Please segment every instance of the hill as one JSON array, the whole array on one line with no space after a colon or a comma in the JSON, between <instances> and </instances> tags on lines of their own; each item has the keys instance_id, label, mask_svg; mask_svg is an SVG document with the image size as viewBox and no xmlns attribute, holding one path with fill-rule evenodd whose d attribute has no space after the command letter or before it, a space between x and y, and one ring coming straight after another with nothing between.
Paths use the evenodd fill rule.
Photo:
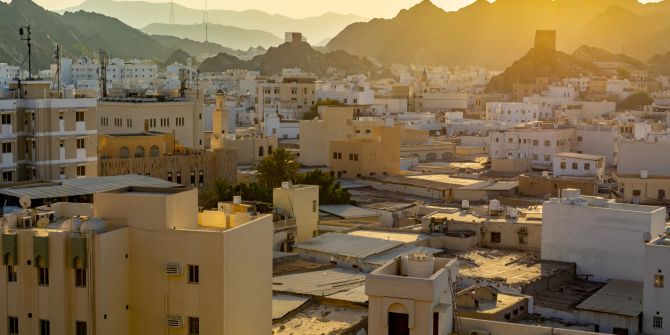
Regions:
<instances>
[{"instance_id":1,"label":"hill","mask_svg":"<svg viewBox=\"0 0 670 335\"><path fill-rule=\"evenodd\" d=\"M224 47L218 44L210 42L201 42L188 39L171 36L157 35L151 35L151 38L157 41L157 42L171 50L181 50L189 54L198 58L206 58L223 52L234 55L241 55L245 53L242 51Z\"/></svg>"},{"instance_id":2,"label":"hill","mask_svg":"<svg viewBox=\"0 0 670 335\"><path fill-rule=\"evenodd\" d=\"M670 75L670 52L663 54L659 54L652 57L648 62L651 72L655 74Z\"/></svg>"},{"instance_id":3,"label":"hill","mask_svg":"<svg viewBox=\"0 0 670 335\"><path fill-rule=\"evenodd\" d=\"M644 62L629 56L622 54L614 54L607 51L603 49L589 46L582 46L573 52L572 57L579 61L587 63L602 62L615 62L626 63L630 65L638 68L642 68L645 66Z\"/></svg>"},{"instance_id":4,"label":"hill","mask_svg":"<svg viewBox=\"0 0 670 335\"><path fill-rule=\"evenodd\" d=\"M315 43L334 36L351 23L367 20L361 16L332 13L326 13L320 16L296 19L281 15L274 15L256 10L237 11L223 10L208 10L209 23L219 24L247 29L266 31L281 37L287 31L298 31L303 32L310 42ZM144 27L150 23L169 23L170 4L168 0L162 3L155 3L144 1L87 0L80 5L62 11L77 11L82 10L99 13L117 18L129 25L138 28ZM203 14L201 8L190 8L175 4L175 20L177 24L191 25L202 23ZM199 6L203 2L193 2Z\"/></svg>"},{"instance_id":5,"label":"hill","mask_svg":"<svg viewBox=\"0 0 670 335\"><path fill-rule=\"evenodd\" d=\"M266 47L276 46L282 43L283 39L265 31L255 30L250 30L210 23L207 28L208 32L207 36L210 41L232 49L247 49L251 47L260 46ZM145 33L153 35L166 35L198 41L204 42L206 35L206 29L204 24L184 25L155 23L141 29Z\"/></svg>"},{"instance_id":6,"label":"hill","mask_svg":"<svg viewBox=\"0 0 670 335\"><path fill-rule=\"evenodd\" d=\"M18 38L18 27L31 25L33 44L33 72L48 68L52 61L56 43L61 46L63 56L75 58L84 55L97 55L100 49L105 49L110 57L151 59L160 61L168 58L175 49L164 45L146 34L123 23L116 19L93 13L82 12L66 13L62 15L48 11L29 0L14 0L9 4L0 2L0 29L6 33L0 34L0 59L4 62L15 64L22 64L27 53L25 43Z\"/></svg>"},{"instance_id":7,"label":"hill","mask_svg":"<svg viewBox=\"0 0 670 335\"><path fill-rule=\"evenodd\" d=\"M562 52L539 48L533 48L524 56L515 62L501 74L496 76L491 79L486 88L487 92L511 93L513 84L518 83L529 83L534 82L537 77L544 77L548 78L550 82L556 82L568 77L574 77L582 75L603 75L600 69L594 66L592 62L582 60Z\"/></svg>"},{"instance_id":8,"label":"hill","mask_svg":"<svg viewBox=\"0 0 670 335\"><path fill-rule=\"evenodd\" d=\"M402 10L393 19L374 19L368 22L351 24L329 42L327 46L330 50L343 50L356 55L372 57L386 64L399 63L412 63L458 65L489 65L495 67L502 67L521 57L532 45L534 32L538 29L552 29L558 32L558 50L573 50L582 45L590 45L614 52L625 48L627 54L639 59L646 59L657 53L670 51L666 35L656 33L670 31L670 0L664 0L658 3L642 4L635 0L499 0L491 3L486 0L479 0L457 11L447 12L436 6L428 0L424 0L410 9Z\"/></svg>"},{"instance_id":9,"label":"hill","mask_svg":"<svg viewBox=\"0 0 670 335\"><path fill-rule=\"evenodd\" d=\"M368 60L354 56L342 51L324 53L314 50L307 42L285 43L277 47L270 48L265 54L257 56L250 60L244 61L227 54L220 54L204 61L200 67L200 72L218 72L236 68L260 71L264 75L280 74L283 68L299 67L304 71L314 73L318 75L327 75L329 69L337 69L349 74L369 73L376 77L393 77L387 70L377 66Z\"/></svg>"}]
</instances>

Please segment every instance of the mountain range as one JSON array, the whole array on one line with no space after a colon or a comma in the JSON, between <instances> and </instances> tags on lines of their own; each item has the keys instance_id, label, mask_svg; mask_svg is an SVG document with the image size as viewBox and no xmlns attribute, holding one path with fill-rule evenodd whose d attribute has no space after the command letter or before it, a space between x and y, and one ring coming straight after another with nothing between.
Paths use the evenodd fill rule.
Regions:
<instances>
[{"instance_id":1,"label":"mountain range","mask_svg":"<svg viewBox=\"0 0 670 335\"><path fill-rule=\"evenodd\" d=\"M317 43L334 36L350 23L368 20L366 18L349 14L325 13L319 16L298 19L276 14L270 14L257 10L236 11L211 9L207 11L209 23L218 24L246 29L266 31L277 36L283 36L286 31L300 31L313 43ZM151 23L170 23L170 10L171 6L169 2L157 3L141 1L91 0L87 0L78 6L64 9L60 12L85 10L83 11L94 12L117 18L129 25L141 29ZM175 23L182 25L191 25L203 23L203 10L191 8L174 4Z\"/></svg>"},{"instance_id":2,"label":"mountain range","mask_svg":"<svg viewBox=\"0 0 670 335\"><path fill-rule=\"evenodd\" d=\"M642 4L634 0L499 0L493 2L479 0L457 11L447 12L425 0L409 9L402 10L393 19L374 19L365 23L355 23L348 26L327 44L329 50L344 50L356 55L372 57L386 64L399 63L411 63L457 65L478 64L501 68L524 55L532 46L534 33L538 29L552 29L557 31L559 50L573 50L582 45L590 45L645 60L656 54L670 51L670 0L666 0L656 3Z\"/></svg>"},{"instance_id":3,"label":"mountain range","mask_svg":"<svg viewBox=\"0 0 670 335\"><path fill-rule=\"evenodd\" d=\"M245 50L252 47L261 46L265 48L278 45L283 43L283 39L265 31L257 30L251 30L216 24L208 24L207 27L203 24L184 25L178 24L173 24L153 23L140 30L151 35L166 35L198 41L204 42L206 38L210 41L233 49L241 49Z\"/></svg>"},{"instance_id":4,"label":"mountain range","mask_svg":"<svg viewBox=\"0 0 670 335\"><path fill-rule=\"evenodd\" d=\"M257 56L250 60L244 61L234 56L223 53L203 61L199 68L200 72L219 72L228 69L243 69L260 71L262 75L273 75L281 73L282 69L298 67L304 71L314 73L320 76L327 75L330 70L338 70L350 74L369 74L374 78L393 78L392 74L385 69L374 64L366 59L351 55L343 51L323 53L313 49L307 42L295 42L293 43L285 43L279 46L268 49L265 54Z\"/></svg>"}]
</instances>

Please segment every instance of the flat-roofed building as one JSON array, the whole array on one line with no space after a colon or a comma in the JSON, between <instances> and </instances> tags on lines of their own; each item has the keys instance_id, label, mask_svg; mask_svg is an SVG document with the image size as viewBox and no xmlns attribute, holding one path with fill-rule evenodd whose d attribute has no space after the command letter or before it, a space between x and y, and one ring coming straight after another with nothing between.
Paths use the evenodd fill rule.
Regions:
<instances>
[{"instance_id":1,"label":"flat-roofed building","mask_svg":"<svg viewBox=\"0 0 670 335\"><path fill-rule=\"evenodd\" d=\"M528 315L529 307L532 297L519 294L501 292L493 286L487 285L476 285L462 290L457 293L456 304L456 312L459 317L464 317L506 322L516 322L522 319Z\"/></svg>"},{"instance_id":2,"label":"flat-roofed building","mask_svg":"<svg viewBox=\"0 0 670 335\"><path fill-rule=\"evenodd\" d=\"M556 177L566 176L571 177L587 177L594 178L597 182L602 182L604 178L605 168L605 158L602 156L565 152L552 155L552 160L553 176Z\"/></svg>"},{"instance_id":3,"label":"flat-roofed building","mask_svg":"<svg viewBox=\"0 0 670 335\"><path fill-rule=\"evenodd\" d=\"M670 320L670 293L665 286L665 277L670 274L670 266L668 266L668 258L670 254L670 235L666 232L665 234L651 241L645 245L643 284L643 299L642 330L645 334L656 335L666 334L670 325L667 321Z\"/></svg>"}]
</instances>

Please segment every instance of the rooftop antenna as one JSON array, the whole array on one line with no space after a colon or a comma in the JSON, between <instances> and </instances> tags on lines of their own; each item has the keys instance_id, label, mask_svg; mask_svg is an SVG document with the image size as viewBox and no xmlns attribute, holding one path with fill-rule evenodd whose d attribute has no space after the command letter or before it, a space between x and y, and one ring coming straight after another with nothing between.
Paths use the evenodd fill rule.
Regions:
<instances>
[{"instance_id":1,"label":"rooftop antenna","mask_svg":"<svg viewBox=\"0 0 670 335\"><path fill-rule=\"evenodd\" d=\"M176 22L175 17L175 13L174 2L175 1L171 0L170 5L170 11L169 24L174 25Z\"/></svg>"},{"instance_id":2,"label":"rooftop antenna","mask_svg":"<svg viewBox=\"0 0 670 335\"><path fill-rule=\"evenodd\" d=\"M101 49L100 50L99 52L100 56L100 76L99 74L100 81L101 97L106 99L107 95L107 76L108 56L105 50Z\"/></svg>"},{"instance_id":3,"label":"rooftop antenna","mask_svg":"<svg viewBox=\"0 0 670 335\"><path fill-rule=\"evenodd\" d=\"M32 53L31 34L31 29L30 25L26 26L19 27L19 31L20 39L27 42L28 50L28 68L29 72L28 75L28 79L32 79L32 68L31 57Z\"/></svg>"},{"instance_id":4,"label":"rooftop antenna","mask_svg":"<svg viewBox=\"0 0 670 335\"><path fill-rule=\"evenodd\" d=\"M56 65L56 70L55 77L51 81L55 81L58 97L59 99L61 96L61 85L60 81L61 71L61 52L60 45L56 44L56 49L54 53L54 61Z\"/></svg>"},{"instance_id":5,"label":"rooftop antenna","mask_svg":"<svg viewBox=\"0 0 670 335\"><path fill-rule=\"evenodd\" d=\"M208 15L207 0L204 0L203 20L203 22L204 26L205 24L205 34L206 34L205 38L205 42L208 42L208 24L209 22Z\"/></svg>"}]
</instances>

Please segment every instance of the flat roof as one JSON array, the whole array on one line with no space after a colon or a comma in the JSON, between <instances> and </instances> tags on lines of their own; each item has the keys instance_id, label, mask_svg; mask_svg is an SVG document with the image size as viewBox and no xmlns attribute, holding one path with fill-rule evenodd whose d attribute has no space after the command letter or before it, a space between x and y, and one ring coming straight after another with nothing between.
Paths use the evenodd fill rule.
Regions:
<instances>
[{"instance_id":1,"label":"flat roof","mask_svg":"<svg viewBox=\"0 0 670 335\"><path fill-rule=\"evenodd\" d=\"M392 212L399 211L416 206L416 204L412 202L401 202L389 201L380 202L363 204L364 207L372 209L390 211Z\"/></svg>"},{"instance_id":2,"label":"flat roof","mask_svg":"<svg viewBox=\"0 0 670 335\"><path fill-rule=\"evenodd\" d=\"M584 154L569 152L562 152L564 153L553 154L553 156L561 157L578 159L589 160L595 160L604 159L604 156L596 155Z\"/></svg>"},{"instance_id":3,"label":"flat roof","mask_svg":"<svg viewBox=\"0 0 670 335\"><path fill-rule=\"evenodd\" d=\"M319 270L272 277L273 292L288 293L330 298L332 295L340 298L337 300L344 300L343 297L347 296L355 302L363 302L367 301L367 296L361 291L364 296L357 296L351 293L356 292L355 289L365 285L366 275L356 271L337 268Z\"/></svg>"},{"instance_id":4,"label":"flat roof","mask_svg":"<svg viewBox=\"0 0 670 335\"><path fill-rule=\"evenodd\" d=\"M643 282L620 280L611 280L608 284L576 307L577 309L633 317L639 316L643 310Z\"/></svg>"},{"instance_id":5,"label":"flat roof","mask_svg":"<svg viewBox=\"0 0 670 335\"><path fill-rule=\"evenodd\" d=\"M273 320L281 319L282 318L291 312L299 308L306 303L309 299L308 297L293 295L285 294L273 293L272 302L272 316Z\"/></svg>"},{"instance_id":6,"label":"flat roof","mask_svg":"<svg viewBox=\"0 0 670 335\"><path fill-rule=\"evenodd\" d=\"M0 188L0 194L19 198L23 196L33 199L57 198L84 195L88 195L100 192L106 192L123 188L130 187L169 188L174 188L181 187L183 185L152 177L133 174L125 175L84 178L80 179L66 179L50 183L46 182L40 183Z\"/></svg>"},{"instance_id":7,"label":"flat roof","mask_svg":"<svg viewBox=\"0 0 670 335\"><path fill-rule=\"evenodd\" d=\"M295 248L336 255L359 258L363 258L386 251L402 244L402 242L345 234L337 233L328 233L295 245Z\"/></svg>"},{"instance_id":8,"label":"flat roof","mask_svg":"<svg viewBox=\"0 0 670 335\"><path fill-rule=\"evenodd\" d=\"M415 253L425 253L433 255L443 252L443 250L423 246L409 245L405 245L387 251L379 254L368 257L363 260L365 263L369 263L379 265L383 265L393 260L397 257L403 255Z\"/></svg>"},{"instance_id":9,"label":"flat roof","mask_svg":"<svg viewBox=\"0 0 670 335\"><path fill-rule=\"evenodd\" d=\"M356 230L348 233L350 235L366 237L384 240L395 241L405 243L410 243L419 241L427 238L418 233L391 232L389 231L365 230Z\"/></svg>"},{"instance_id":10,"label":"flat roof","mask_svg":"<svg viewBox=\"0 0 670 335\"><path fill-rule=\"evenodd\" d=\"M573 312L576 307L604 286L606 284L595 282L593 282L578 278L574 278L574 279L561 285L558 287L552 287L533 294L533 303L537 306L541 306L562 311Z\"/></svg>"},{"instance_id":11,"label":"flat roof","mask_svg":"<svg viewBox=\"0 0 670 335\"><path fill-rule=\"evenodd\" d=\"M461 187L458 189L463 190L471 190L492 191L509 191L519 187L519 181L483 181L478 183Z\"/></svg>"},{"instance_id":12,"label":"flat roof","mask_svg":"<svg viewBox=\"0 0 670 335\"><path fill-rule=\"evenodd\" d=\"M542 215L541 210L529 210L519 209L519 215L515 220L505 215L501 216L480 215L471 210L466 210L455 208L450 208L448 209L442 209L434 213L428 214L423 218L441 220L448 220L461 223L471 223L476 224L485 222L500 223L536 224L538 225L542 224Z\"/></svg>"},{"instance_id":13,"label":"flat roof","mask_svg":"<svg viewBox=\"0 0 670 335\"><path fill-rule=\"evenodd\" d=\"M384 178L380 181L384 183L397 184L418 187L422 187L437 190L449 190L461 186L465 186L475 184L481 182L481 180L451 177L445 174L432 174L430 175L419 175L397 176L390 176Z\"/></svg>"},{"instance_id":14,"label":"flat roof","mask_svg":"<svg viewBox=\"0 0 670 335\"><path fill-rule=\"evenodd\" d=\"M367 209L355 206L349 205L319 205L319 211L339 217L345 219L365 218L370 217L378 217L378 214Z\"/></svg>"},{"instance_id":15,"label":"flat roof","mask_svg":"<svg viewBox=\"0 0 670 335\"><path fill-rule=\"evenodd\" d=\"M366 308L350 306L344 306L337 304L320 303L305 307L300 312L286 320L273 324L272 333L276 335L293 335L300 334L309 335L332 334L339 334L355 325L366 318L368 313Z\"/></svg>"}]
</instances>

